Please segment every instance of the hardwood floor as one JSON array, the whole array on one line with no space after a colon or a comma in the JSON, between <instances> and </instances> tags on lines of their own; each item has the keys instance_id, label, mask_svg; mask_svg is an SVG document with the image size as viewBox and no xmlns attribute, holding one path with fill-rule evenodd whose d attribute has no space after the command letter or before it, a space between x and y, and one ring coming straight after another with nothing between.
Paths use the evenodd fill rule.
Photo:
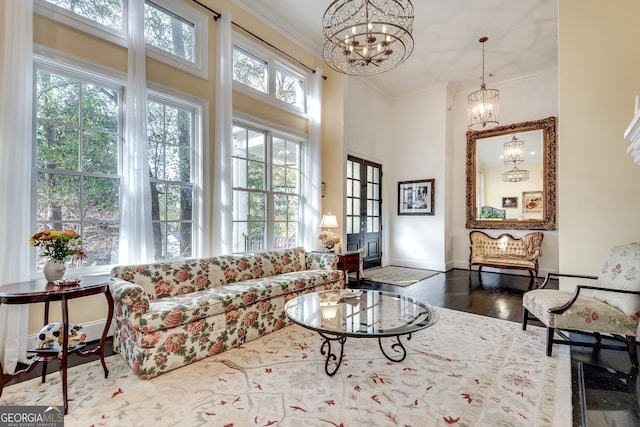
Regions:
<instances>
[{"instance_id":1,"label":"hardwood floor","mask_svg":"<svg viewBox=\"0 0 640 427\"><path fill-rule=\"evenodd\" d=\"M633 369L626 352L607 350L596 350L571 346L573 390L573 426L603 427L636 426L640 425L640 385L637 381L637 369ZM363 280L362 284L363 288L393 291L418 298L435 306L463 311L521 323L522 317L522 294L534 286L528 276L501 274L483 272L480 276L475 270L469 279L469 270L454 269L437 275L406 287L400 287ZM572 334L572 339L581 339L576 334ZM550 286L557 288L557 281Z\"/></svg>"},{"instance_id":2,"label":"hardwood floor","mask_svg":"<svg viewBox=\"0 0 640 427\"><path fill-rule=\"evenodd\" d=\"M640 426L640 385L637 380L637 370L632 369L628 356L625 352L572 347L573 407L574 426L604 427L633 426ZM362 283L362 288L387 290L419 298L435 306L464 311L520 323L522 315L522 294L533 286L528 276L501 274L484 272L480 275L474 271L469 279L469 270L454 269L434 276L406 287L401 287L371 282L364 279ZM70 366L88 362L96 358L80 358L72 354L69 362ZM40 376L42 370L38 367L28 375L11 383ZM55 372L58 368L55 363L49 363L48 372ZM110 338L106 346L107 355L113 354ZM551 285L557 287L557 282Z\"/></svg>"}]
</instances>

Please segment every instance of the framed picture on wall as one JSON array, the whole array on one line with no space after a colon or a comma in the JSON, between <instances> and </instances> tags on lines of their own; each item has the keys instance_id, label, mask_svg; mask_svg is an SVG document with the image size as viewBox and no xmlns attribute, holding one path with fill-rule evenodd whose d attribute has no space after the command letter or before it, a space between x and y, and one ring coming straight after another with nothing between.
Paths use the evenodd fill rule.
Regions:
<instances>
[{"instance_id":1,"label":"framed picture on wall","mask_svg":"<svg viewBox=\"0 0 640 427\"><path fill-rule=\"evenodd\" d=\"M517 208L518 206L518 198L517 196L514 196L510 197L503 197L502 200L502 208Z\"/></svg>"},{"instance_id":2,"label":"framed picture on wall","mask_svg":"<svg viewBox=\"0 0 640 427\"><path fill-rule=\"evenodd\" d=\"M523 192L523 213L539 213L543 212L543 199L541 191L530 191L528 192Z\"/></svg>"},{"instance_id":3,"label":"framed picture on wall","mask_svg":"<svg viewBox=\"0 0 640 427\"><path fill-rule=\"evenodd\" d=\"M398 215L434 215L434 185L435 179L425 179L419 180L398 182Z\"/></svg>"}]
</instances>

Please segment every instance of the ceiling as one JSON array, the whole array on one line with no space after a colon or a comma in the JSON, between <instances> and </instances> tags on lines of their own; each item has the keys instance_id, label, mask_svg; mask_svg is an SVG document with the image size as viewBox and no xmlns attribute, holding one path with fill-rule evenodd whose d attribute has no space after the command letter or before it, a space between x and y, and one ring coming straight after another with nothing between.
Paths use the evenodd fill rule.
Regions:
<instances>
[{"instance_id":1,"label":"ceiling","mask_svg":"<svg viewBox=\"0 0 640 427\"><path fill-rule=\"evenodd\" d=\"M485 80L489 88L492 82L509 80L517 77L555 68L558 63L558 0L413 0L415 15L413 36L415 48L413 54L399 67L375 76L355 77L367 79L377 85L384 93L393 98L448 83L457 89L479 88L482 71L482 48L478 38L486 35L489 39L485 44ZM322 53L322 16L333 0L233 0L239 5L321 57Z\"/></svg>"}]
</instances>

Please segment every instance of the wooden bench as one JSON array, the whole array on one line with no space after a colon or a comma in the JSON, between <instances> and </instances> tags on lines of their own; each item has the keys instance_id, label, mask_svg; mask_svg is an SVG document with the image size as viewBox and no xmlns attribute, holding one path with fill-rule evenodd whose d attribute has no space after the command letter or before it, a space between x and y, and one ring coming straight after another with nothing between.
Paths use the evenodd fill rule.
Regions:
<instances>
[{"instance_id":1,"label":"wooden bench","mask_svg":"<svg viewBox=\"0 0 640 427\"><path fill-rule=\"evenodd\" d=\"M470 231L470 242L469 269L471 274L472 266L479 266L478 271L480 273L483 266L505 269L511 269L528 270L531 277L536 280L538 275L538 258L542 255L541 246L543 238L543 232L531 232L520 238L516 238L509 234L502 234L497 237L492 237L481 231Z\"/></svg>"}]
</instances>

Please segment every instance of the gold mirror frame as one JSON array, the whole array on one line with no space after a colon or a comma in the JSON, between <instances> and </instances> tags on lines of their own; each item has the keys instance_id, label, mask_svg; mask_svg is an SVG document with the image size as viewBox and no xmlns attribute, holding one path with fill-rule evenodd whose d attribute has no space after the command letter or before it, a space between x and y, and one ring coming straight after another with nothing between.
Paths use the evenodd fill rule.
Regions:
<instances>
[{"instance_id":1,"label":"gold mirror frame","mask_svg":"<svg viewBox=\"0 0 640 427\"><path fill-rule=\"evenodd\" d=\"M556 230L556 158L557 154L556 135L556 117L549 117L544 119L496 127L492 129L477 131L467 131L466 192L466 229L505 229L528 230ZM543 219L503 220L476 219L476 165L477 161L476 152L478 140L491 137L537 130L543 130L543 194L544 200Z\"/></svg>"}]
</instances>

